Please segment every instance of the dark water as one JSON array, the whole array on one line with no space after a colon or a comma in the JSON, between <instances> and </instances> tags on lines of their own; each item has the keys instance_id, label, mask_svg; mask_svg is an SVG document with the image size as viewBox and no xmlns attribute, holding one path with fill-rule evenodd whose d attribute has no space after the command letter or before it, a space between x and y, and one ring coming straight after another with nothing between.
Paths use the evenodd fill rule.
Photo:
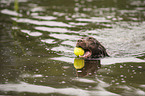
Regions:
<instances>
[{"instance_id":1,"label":"dark water","mask_svg":"<svg viewBox=\"0 0 145 96\"><path fill-rule=\"evenodd\" d=\"M111 95L132 96L145 95L145 6L145 0L0 0L0 71L0 95L5 96L12 96L10 95L19 96L72 96L70 95L79 96L113 96ZM102 43L106 48L111 57L98 60L78 60L73 53L73 51L77 39L81 37L85 37L88 36L92 36ZM78 65L78 62L83 65ZM77 68L84 67L81 69Z\"/></svg>"}]
</instances>

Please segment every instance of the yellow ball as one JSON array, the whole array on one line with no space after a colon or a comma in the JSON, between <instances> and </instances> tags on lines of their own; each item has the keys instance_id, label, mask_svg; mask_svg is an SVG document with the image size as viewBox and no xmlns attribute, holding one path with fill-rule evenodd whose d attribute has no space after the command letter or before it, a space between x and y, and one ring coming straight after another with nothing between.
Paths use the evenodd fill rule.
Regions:
<instances>
[{"instance_id":1,"label":"yellow ball","mask_svg":"<svg viewBox=\"0 0 145 96\"><path fill-rule=\"evenodd\" d=\"M77 69L82 69L83 68L85 64L84 63L84 59L80 59L76 58L74 60L74 67Z\"/></svg>"},{"instance_id":2,"label":"yellow ball","mask_svg":"<svg viewBox=\"0 0 145 96\"><path fill-rule=\"evenodd\" d=\"M80 56L84 55L84 50L82 48L76 47L74 49L74 54L77 56L82 55Z\"/></svg>"}]
</instances>

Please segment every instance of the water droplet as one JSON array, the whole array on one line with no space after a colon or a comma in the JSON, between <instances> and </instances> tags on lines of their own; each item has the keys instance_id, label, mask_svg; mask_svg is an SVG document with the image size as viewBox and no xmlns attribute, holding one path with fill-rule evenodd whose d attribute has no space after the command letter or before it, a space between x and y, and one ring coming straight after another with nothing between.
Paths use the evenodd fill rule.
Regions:
<instances>
[{"instance_id":1,"label":"water droplet","mask_svg":"<svg viewBox=\"0 0 145 96\"><path fill-rule=\"evenodd\" d=\"M120 75L120 77L124 77L124 75Z\"/></svg>"},{"instance_id":2,"label":"water droplet","mask_svg":"<svg viewBox=\"0 0 145 96\"><path fill-rule=\"evenodd\" d=\"M63 84L67 82L63 81L60 83L64 83Z\"/></svg>"},{"instance_id":3,"label":"water droplet","mask_svg":"<svg viewBox=\"0 0 145 96\"><path fill-rule=\"evenodd\" d=\"M120 82L125 83L127 81L122 81Z\"/></svg>"},{"instance_id":4,"label":"water droplet","mask_svg":"<svg viewBox=\"0 0 145 96\"><path fill-rule=\"evenodd\" d=\"M112 82L115 82L115 80L112 80Z\"/></svg>"},{"instance_id":5,"label":"water droplet","mask_svg":"<svg viewBox=\"0 0 145 96\"><path fill-rule=\"evenodd\" d=\"M117 86L119 83L116 83Z\"/></svg>"},{"instance_id":6,"label":"water droplet","mask_svg":"<svg viewBox=\"0 0 145 96\"><path fill-rule=\"evenodd\" d=\"M132 65L131 67L133 67Z\"/></svg>"},{"instance_id":7,"label":"water droplet","mask_svg":"<svg viewBox=\"0 0 145 96\"><path fill-rule=\"evenodd\" d=\"M121 66L120 64L120 68L123 68L122 64Z\"/></svg>"},{"instance_id":8,"label":"water droplet","mask_svg":"<svg viewBox=\"0 0 145 96\"><path fill-rule=\"evenodd\" d=\"M79 72L83 72L80 70L76 71Z\"/></svg>"},{"instance_id":9,"label":"water droplet","mask_svg":"<svg viewBox=\"0 0 145 96\"><path fill-rule=\"evenodd\" d=\"M142 68L142 66L138 66L138 68Z\"/></svg>"}]
</instances>

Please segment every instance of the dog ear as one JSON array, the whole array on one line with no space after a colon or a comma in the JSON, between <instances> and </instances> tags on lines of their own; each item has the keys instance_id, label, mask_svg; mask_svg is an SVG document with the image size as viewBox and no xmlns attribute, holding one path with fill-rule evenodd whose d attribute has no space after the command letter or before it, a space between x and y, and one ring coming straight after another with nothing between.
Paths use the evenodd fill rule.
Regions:
<instances>
[{"instance_id":1,"label":"dog ear","mask_svg":"<svg viewBox=\"0 0 145 96\"><path fill-rule=\"evenodd\" d=\"M108 53L107 53L105 48L103 48L105 47L100 44L98 47L99 51L99 55L102 57L104 57L108 56L109 57Z\"/></svg>"}]
</instances>

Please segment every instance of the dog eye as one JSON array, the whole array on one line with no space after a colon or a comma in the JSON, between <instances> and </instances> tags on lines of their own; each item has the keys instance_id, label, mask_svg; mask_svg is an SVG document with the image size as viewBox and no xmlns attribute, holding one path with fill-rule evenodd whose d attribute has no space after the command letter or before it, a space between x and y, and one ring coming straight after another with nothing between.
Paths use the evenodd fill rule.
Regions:
<instances>
[{"instance_id":1,"label":"dog eye","mask_svg":"<svg viewBox=\"0 0 145 96\"><path fill-rule=\"evenodd\" d=\"M93 38L89 37L89 41L90 40Z\"/></svg>"}]
</instances>

